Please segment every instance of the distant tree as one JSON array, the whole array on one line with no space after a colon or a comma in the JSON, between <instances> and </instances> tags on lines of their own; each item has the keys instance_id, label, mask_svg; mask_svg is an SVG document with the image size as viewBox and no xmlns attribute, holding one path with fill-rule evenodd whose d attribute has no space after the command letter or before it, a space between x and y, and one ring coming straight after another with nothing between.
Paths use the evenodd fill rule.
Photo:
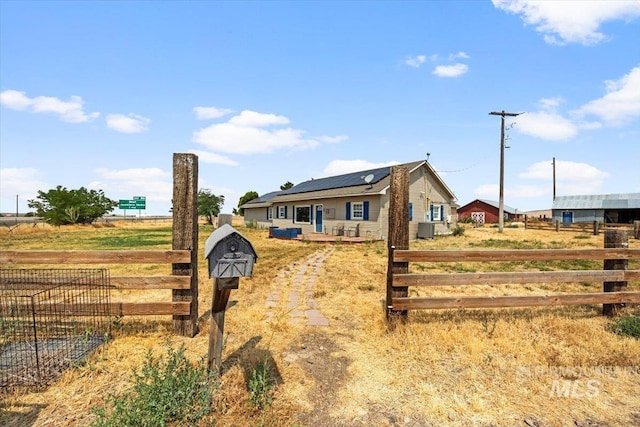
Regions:
<instances>
[{"instance_id":1,"label":"distant tree","mask_svg":"<svg viewBox=\"0 0 640 427\"><path fill-rule=\"evenodd\" d=\"M83 187L76 190L71 190L59 185L55 189L51 189L47 192L39 191L37 198L28 201L29 208L36 209L35 215L41 217L48 223L52 225L83 224L91 224L97 219L112 211L118 206L118 202L107 198L102 190L89 190Z\"/></svg>"},{"instance_id":2,"label":"distant tree","mask_svg":"<svg viewBox=\"0 0 640 427\"><path fill-rule=\"evenodd\" d=\"M280 186L280 189L284 191L294 186L294 184L289 181L286 182L286 183Z\"/></svg>"},{"instance_id":3,"label":"distant tree","mask_svg":"<svg viewBox=\"0 0 640 427\"><path fill-rule=\"evenodd\" d=\"M244 210L241 206L246 203L259 197L258 193L254 191L248 191L241 197L240 198L238 204L238 211L239 215L244 215Z\"/></svg>"},{"instance_id":4,"label":"distant tree","mask_svg":"<svg viewBox=\"0 0 640 427\"><path fill-rule=\"evenodd\" d=\"M213 225L213 217L218 216L220 212L222 206L224 202L224 196L217 196L208 189L199 189L197 196L197 210L199 215L205 217L208 224Z\"/></svg>"}]
</instances>

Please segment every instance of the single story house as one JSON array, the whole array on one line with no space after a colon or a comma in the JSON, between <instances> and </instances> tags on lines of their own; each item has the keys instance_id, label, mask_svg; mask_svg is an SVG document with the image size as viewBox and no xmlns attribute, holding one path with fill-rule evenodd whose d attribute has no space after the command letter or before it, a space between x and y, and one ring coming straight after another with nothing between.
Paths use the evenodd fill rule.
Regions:
<instances>
[{"instance_id":1,"label":"single story house","mask_svg":"<svg viewBox=\"0 0 640 427\"><path fill-rule=\"evenodd\" d=\"M560 221L564 224L583 222L593 223L594 220L600 223L610 223L627 224L640 219L640 193L625 193L621 194L587 195L560 196L556 197L552 205L552 221Z\"/></svg>"},{"instance_id":2,"label":"single story house","mask_svg":"<svg viewBox=\"0 0 640 427\"><path fill-rule=\"evenodd\" d=\"M385 240L388 233L390 175L392 167L383 167L336 176L309 180L298 184L287 190L269 193L242 205L245 223L251 223L261 227L300 228L303 234L317 233L358 236ZM456 210L457 206L454 194L430 165L425 160L402 164L409 170L409 238L417 238L420 230L422 238L438 234L449 234L451 228L456 226L457 217Z\"/></svg>"},{"instance_id":3,"label":"single story house","mask_svg":"<svg viewBox=\"0 0 640 427\"><path fill-rule=\"evenodd\" d=\"M458 220L462 221L469 218L473 219L477 223L481 224L488 223L499 223L499 202L483 199L476 199L457 209L458 215ZM520 216L515 209L506 205L503 205L504 220L511 221L519 220Z\"/></svg>"}]
</instances>

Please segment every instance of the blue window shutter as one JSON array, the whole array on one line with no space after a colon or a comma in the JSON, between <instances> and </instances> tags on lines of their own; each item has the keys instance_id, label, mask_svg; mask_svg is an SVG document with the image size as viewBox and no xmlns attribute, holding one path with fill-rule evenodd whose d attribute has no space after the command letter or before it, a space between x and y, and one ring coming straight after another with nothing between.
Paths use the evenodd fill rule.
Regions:
<instances>
[{"instance_id":1,"label":"blue window shutter","mask_svg":"<svg viewBox=\"0 0 640 427\"><path fill-rule=\"evenodd\" d=\"M409 221L412 221L413 217L412 212L412 204L410 201L408 208L409 217Z\"/></svg>"},{"instance_id":2,"label":"blue window shutter","mask_svg":"<svg viewBox=\"0 0 640 427\"><path fill-rule=\"evenodd\" d=\"M440 212L440 220L444 220L445 219L444 212L444 205L441 205Z\"/></svg>"},{"instance_id":3,"label":"blue window shutter","mask_svg":"<svg viewBox=\"0 0 640 427\"><path fill-rule=\"evenodd\" d=\"M310 209L309 218L311 223L313 223L313 219L314 205L311 205Z\"/></svg>"},{"instance_id":4,"label":"blue window shutter","mask_svg":"<svg viewBox=\"0 0 640 427\"><path fill-rule=\"evenodd\" d=\"M368 201L364 201L363 204L363 220L369 220L369 203Z\"/></svg>"},{"instance_id":5,"label":"blue window shutter","mask_svg":"<svg viewBox=\"0 0 640 427\"><path fill-rule=\"evenodd\" d=\"M433 215L434 217L434 206L432 203L430 206L430 221L433 221L434 220Z\"/></svg>"},{"instance_id":6,"label":"blue window shutter","mask_svg":"<svg viewBox=\"0 0 640 427\"><path fill-rule=\"evenodd\" d=\"M350 202L346 202L346 220L350 220L351 218L351 214L350 210L351 204Z\"/></svg>"},{"instance_id":7,"label":"blue window shutter","mask_svg":"<svg viewBox=\"0 0 640 427\"><path fill-rule=\"evenodd\" d=\"M269 220L269 209L267 206L266 211L266 219Z\"/></svg>"},{"instance_id":8,"label":"blue window shutter","mask_svg":"<svg viewBox=\"0 0 640 427\"><path fill-rule=\"evenodd\" d=\"M284 219L288 218L287 217L287 207L285 204L284 209Z\"/></svg>"}]
</instances>

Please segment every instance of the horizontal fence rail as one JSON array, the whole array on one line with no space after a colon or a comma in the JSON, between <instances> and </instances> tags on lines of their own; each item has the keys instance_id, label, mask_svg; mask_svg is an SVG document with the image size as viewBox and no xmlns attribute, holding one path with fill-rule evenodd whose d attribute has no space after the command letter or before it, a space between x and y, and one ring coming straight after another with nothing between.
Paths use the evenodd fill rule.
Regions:
<instances>
[{"instance_id":1,"label":"horizontal fence rail","mask_svg":"<svg viewBox=\"0 0 640 427\"><path fill-rule=\"evenodd\" d=\"M96 264L104 265L113 264L168 264L169 270L172 264L191 264L191 251L187 250L108 250L9 250L0 252L0 266L5 267L9 266L16 267L23 265L51 265L62 266ZM189 290L191 285L191 276L163 275L110 276L110 286L116 290L139 290L144 291L167 290ZM135 315L173 315L188 316L191 311L191 301L127 302L117 302L111 301L110 306L111 314L116 316ZM86 307L87 312L91 312L90 307Z\"/></svg>"},{"instance_id":2,"label":"horizontal fence rail","mask_svg":"<svg viewBox=\"0 0 640 427\"><path fill-rule=\"evenodd\" d=\"M619 248L589 249L459 250L396 250L392 247L389 254L391 263L423 263L446 262L499 262L597 260L603 260L606 267L608 261L624 262L623 269L542 271L538 270L515 271L448 273L395 273L389 275L388 286L395 290L406 290L410 287L423 287L528 284L539 283L576 283L593 282L614 283L626 290L626 281L640 281L640 270L626 270L628 260L640 260L640 249ZM572 305L640 303L640 292L622 291L619 288L611 292L597 292L574 294L494 296L413 297L404 295L391 298L387 303L388 308L397 311L421 309L484 308Z\"/></svg>"}]
</instances>

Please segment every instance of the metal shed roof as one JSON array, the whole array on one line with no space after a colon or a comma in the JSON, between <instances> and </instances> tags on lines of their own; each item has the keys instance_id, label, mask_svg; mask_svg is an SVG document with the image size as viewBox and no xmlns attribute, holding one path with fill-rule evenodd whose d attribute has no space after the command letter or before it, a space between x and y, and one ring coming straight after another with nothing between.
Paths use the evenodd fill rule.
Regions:
<instances>
[{"instance_id":1,"label":"metal shed roof","mask_svg":"<svg viewBox=\"0 0 640 427\"><path fill-rule=\"evenodd\" d=\"M587 195L557 196L552 205L552 209L640 209L640 193L623 193L619 194Z\"/></svg>"}]
</instances>

